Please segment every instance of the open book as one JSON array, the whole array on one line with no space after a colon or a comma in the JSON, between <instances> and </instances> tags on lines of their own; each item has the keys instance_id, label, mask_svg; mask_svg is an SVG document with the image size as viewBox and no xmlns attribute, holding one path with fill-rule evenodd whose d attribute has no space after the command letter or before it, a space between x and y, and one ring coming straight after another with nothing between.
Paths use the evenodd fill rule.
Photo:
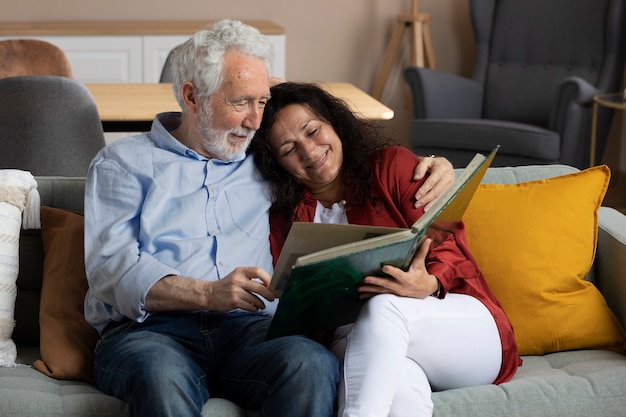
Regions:
<instances>
[{"instance_id":1,"label":"open book","mask_svg":"<svg viewBox=\"0 0 626 417\"><path fill-rule=\"evenodd\" d=\"M435 223L449 224L459 222L497 151L497 146L488 157L477 154L453 183L440 197L431 208L408 229L401 228L338 224L308 223L293 223L276 266L270 286L281 299L268 332L268 338L293 334L316 335L326 330L354 322L364 301L360 301L357 289L366 275L384 275L381 270L382 265L390 264L406 270L425 237L428 229Z\"/></svg>"}]
</instances>

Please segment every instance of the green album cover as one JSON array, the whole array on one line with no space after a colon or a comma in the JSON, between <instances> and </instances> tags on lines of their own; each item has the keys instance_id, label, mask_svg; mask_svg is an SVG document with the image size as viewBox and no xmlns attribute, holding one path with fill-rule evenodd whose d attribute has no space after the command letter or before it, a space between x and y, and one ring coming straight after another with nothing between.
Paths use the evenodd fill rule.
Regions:
<instances>
[{"instance_id":1,"label":"green album cover","mask_svg":"<svg viewBox=\"0 0 626 417\"><path fill-rule=\"evenodd\" d=\"M321 332L355 321L364 302L359 299L358 288L365 276L372 275L382 276L381 267L386 264L402 267L406 260L406 254L410 253L411 257L419 237L416 233L412 238L383 247L379 247L336 258L296 267L292 271L280 301L280 306L275 315L268 333L268 338L294 334L301 334L312 337Z\"/></svg>"}]
</instances>

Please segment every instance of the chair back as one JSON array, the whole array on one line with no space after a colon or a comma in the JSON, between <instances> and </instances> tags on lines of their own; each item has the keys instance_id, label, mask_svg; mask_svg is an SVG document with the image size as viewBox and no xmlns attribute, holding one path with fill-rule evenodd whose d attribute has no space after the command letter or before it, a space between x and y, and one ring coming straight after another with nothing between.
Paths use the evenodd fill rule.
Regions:
<instances>
[{"instance_id":1,"label":"chair back","mask_svg":"<svg viewBox=\"0 0 626 417\"><path fill-rule=\"evenodd\" d=\"M176 51L181 45L178 45L169 52L164 63L160 77L159 82L164 83L169 83L173 82L172 73L171 75L172 66L172 62L173 56Z\"/></svg>"},{"instance_id":2,"label":"chair back","mask_svg":"<svg viewBox=\"0 0 626 417\"><path fill-rule=\"evenodd\" d=\"M105 144L104 134L96 105L88 89L76 80L59 76L38 75L2 78L0 81L0 167L26 170L37 176L62 176L79 177L86 176L90 162L95 155Z\"/></svg>"},{"instance_id":3,"label":"chair back","mask_svg":"<svg viewBox=\"0 0 626 417\"><path fill-rule=\"evenodd\" d=\"M0 41L0 78L25 75L54 75L72 78L73 76L69 60L63 51L57 46L42 40L32 39L9 39Z\"/></svg>"},{"instance_id":4,"label":"chair back","mask_svg":"<svg viewBox=\"0 0 626 417\"><path fill-rule=\"evenodd\" d=\"M476 63L474 79L484 83L483 108L483 118L512 121L548 128L557 98L558 87L566 77L577 76L587 81L599 91L617 91L624 71L624 29L626 25L623 0L471 0L470 6L473 26L476 36Z\"/></svg>"}]
</instances>

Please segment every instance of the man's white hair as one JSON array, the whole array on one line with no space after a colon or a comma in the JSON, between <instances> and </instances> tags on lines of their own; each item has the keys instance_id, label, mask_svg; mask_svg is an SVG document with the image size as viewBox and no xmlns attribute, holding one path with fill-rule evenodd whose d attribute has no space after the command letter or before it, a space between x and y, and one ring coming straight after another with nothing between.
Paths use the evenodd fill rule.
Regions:
<instances>
[{"instance_id":1,"label":"man's white hair","mask_svg":"<svg viewBox=\"0 0 626 417\"><path fill-rule=\"evenodd\" d=\"M220 86L224 78L223 73L223 55L229 49L235 49L244 54L262 59L269 71L273 57L273 50L270 41L255 28L245 24L237 20L225 19L217 22L210 26L195 33L189 40L177 47L172 58L172 75L174 94L181 107L185 111L181 95L180 87L184 81L192 81L198 90L197 96L207 97L213 94Z\"/></svg>"}]
</instances>

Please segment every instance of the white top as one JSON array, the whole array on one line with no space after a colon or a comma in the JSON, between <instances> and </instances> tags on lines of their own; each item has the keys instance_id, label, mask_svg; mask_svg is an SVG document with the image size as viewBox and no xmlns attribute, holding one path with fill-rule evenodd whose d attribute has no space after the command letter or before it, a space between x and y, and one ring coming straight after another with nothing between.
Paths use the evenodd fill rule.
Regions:
<instances>
[{"instance_id":1,"label":"white top","mask_svg":"<svg viewBox=\"0 0 626 417\"><path fill-rule=\"evenodd\" d=\"M324 207L318 200L314 218L314 223L320 223L343 224L348 224L348 220L345 211L344 204L345 206L345 200L335 203L329 208Z\"/></svg>"}]
</instances>

